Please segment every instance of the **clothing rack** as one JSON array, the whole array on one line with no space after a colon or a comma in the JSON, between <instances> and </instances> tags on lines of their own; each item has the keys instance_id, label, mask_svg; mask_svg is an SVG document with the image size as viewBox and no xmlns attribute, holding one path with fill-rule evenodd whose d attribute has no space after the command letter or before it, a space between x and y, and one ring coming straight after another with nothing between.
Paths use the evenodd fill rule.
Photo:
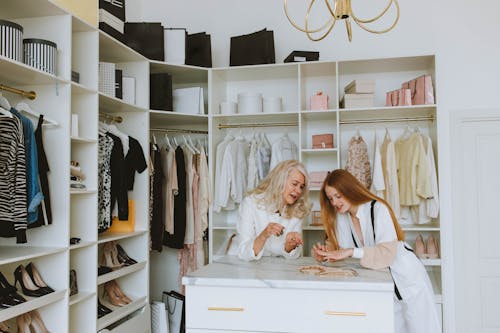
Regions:
<instances>
[{"instance_id":1,"label":"clothing rack","mask_svg":"<svg viewBox=\"0 0 500 333\"><path fill-rule=\"evenodd\" d=\"M0 90L6 91L12 93L20 95L24 97L26 97L31 100L34 100L36 97L36 92L32 91L26 91L12 87L6 85L0 84Z\"/></svg>"},{"instance_id":2,"label":"clothing rack","mask_svg":"<svg viewBox=\"0 0 500 333\"><path fill-rule=\"evenodd\" d=\"M377 123L398 122L404 122L425 121L433 121L435 120L434 116L422 116L424 117L402 118L398 118L376 119L359 119L347 120L339 121L340 124L350 124L371 123Z\"/></svg>"},{"instance_id":3,"label":"clothing rack","mask_svg":"<svg viewBox=\"0 0 500 333\"><path fill-rule=\"evenodd\" d=\"M285 122L281 123L255 123L235 124L220 124L218 125L218 129L231 128L242 128L263 127L289 127L298 126L298 122Z\"/></svg>"},{"instance_id":4,"label":"clothing rack","mask_svg":"<svg viewBox=\"0 0 500 333\"><path fill-rule=\"evenodd\" d=\"M175 133L181 133L200 134L208 134L208 131L204 130L200 130L182 129L175 129L155 128L151 128L150 131L152 132L156 132Z\"/></svg>"},{"instance_id":5,"label":"clothing rack","mask_svg":"<svg viewBox=\"0 0 500 333\"><path fill-rule=\"evenodd\" d=\"M123 122L123 118L120 116L115 116L104 113L99 113L99 117L104 119L105 120L111 121L117 123L121 123Z\"/></svg>"}]
</instances>

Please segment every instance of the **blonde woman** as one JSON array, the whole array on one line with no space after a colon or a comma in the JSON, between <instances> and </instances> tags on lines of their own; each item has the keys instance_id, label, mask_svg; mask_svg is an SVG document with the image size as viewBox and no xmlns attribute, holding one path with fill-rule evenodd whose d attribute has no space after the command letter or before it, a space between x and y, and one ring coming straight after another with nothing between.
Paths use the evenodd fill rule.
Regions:
<instances>
[{"instance_id":1,"label":"blonde woman","mask_svg":"<svg viewBox=\"0 0 500 333\"><path fill-rule=\"evenodd\" d=\"M413 251L404 241L404 234L398 223L391 207L385 200L373 194L351 174L344 170L338 169L328 174L321 189L320 198L322 222L325 228L328 240L327 244L316 244L312 250L313 256L320 261L328 260L333 261L341 260L350 257L359 258L362 266L372 269L379 269L389 267L395 284L394 310L395 326L395 333L436 333L441 332L440 324L434 302L433 290L425 268Z\"/></svg>"},{"instance_id":2,"label":"blonde woman","mask_svg":"<svg viewBox=\"0 0 500 333\"><path fill-rule=\"evenodd\" d=\"M238 255L240 259L250 261L259 259L263 256L282 256L286 258L296 258L301 255L302 237L302 219L309 214L311 205L308 199L308 175L303 164L295 160L286 160L277 165L258 186L247 195L240 205L237 227L239 244L238 249Z\"/></svg>"}]
</instances>

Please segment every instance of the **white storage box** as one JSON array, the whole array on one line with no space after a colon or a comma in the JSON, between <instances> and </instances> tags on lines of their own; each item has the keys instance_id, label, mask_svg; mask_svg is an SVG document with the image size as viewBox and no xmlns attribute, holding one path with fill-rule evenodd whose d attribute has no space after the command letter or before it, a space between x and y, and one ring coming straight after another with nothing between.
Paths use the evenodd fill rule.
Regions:
<instances>
[{"instance_id":1,"label":"white storage box","mask_svg":"<svg viewBox=\"0 0 500 333\"><path fill-rule=\"evenodd\" d=\"M351 108L367 108L374 107L374 94L368 94L362 93L364 94L345 94L342 100L341 101L341 107L346 109Z\"/></svg>"},{"instance_id":2,"label":"white storage box","mask_svg":"<svg viewBox=\"0 0 500 333\"><path fill-rule=\"evenodd\" d=\"M54 75L56 75L56 69L57 47L56 43L47 40L39 39L23 39L24 57L24 63L27 65Z\"/></svg>"},{"instance_id":3,"label":"white storage box","mask_svg":"<svg viewBox=\"0 0 500 333\"><path fill-rule=\"evenodd\" d=\"M274 113L281 112L282 110L282 101L281 97L264 97L263 100L263 112L266 113Z\"/></svg>"},{"instance_id":4,"label":"white storage box","mask_svg":"<svg viewBox=\"0 0 500 333\"><path fill-rule=\"evenodd\" d=\"M248 114L261 113L263 110L263 104L262 95L259 93L252 93L247 92L238 94L238 113L243 114Z\"/></svg>"},{"instance_id":5,"label":"white storage box","mask_svg":"<svg viewBox=\"0 0 500 333\"><path fill-rule=\"evenodd\" d=\"M204 114L204 103L203 88L199 87L193 87L189 88L182 88L173 90L173 108L174 112L190 114Z\"/></svg>"},{"instance_id":6,"label":"white storage box","mask_svg":"<svg viewBox=\"0 0 500 333\"><path fill-rule=\"evenodd\" d=\"M115 69L116 67L114 63L103 62L99 62L99 73L98 90L103 93L110 96L115 97L116 90L115 87L116 83L115 74L116 76Z\"/></svg>"},{"instance_id":7,"label":"white storage box","mask_svg":"<svg viewBox=\"0 0 500 333\"><path fill-rule=\"evenodd\" d=\"M135 78L133 77L123 77L122 80L122 85L123 89L122 98L124 102L135 105L135 99L136 95L135 90Z\"/></svg>"},{"instance_id":8,"label":"white storage box","mask_svg":"<svg viewBox=\"0 0 500 333\"><path fill-rule=\"evenodd\" d=\"M370 79L356 79L351 82L347 85L345 86L344 90L346 94L370 94L375 92L375 81Z\"/></svg>"},{"instance_id":9,"label":"white storage box","mask_svg":"<svg viewBox=\"0 0 500 333\"><path fill-rule=\"evenodd\" d=\"M23 63L23 44L22 40L23 34L23 27L16 23L10 21L4 20L0 20L0 55Z\"/></svg>"}]
</instances>

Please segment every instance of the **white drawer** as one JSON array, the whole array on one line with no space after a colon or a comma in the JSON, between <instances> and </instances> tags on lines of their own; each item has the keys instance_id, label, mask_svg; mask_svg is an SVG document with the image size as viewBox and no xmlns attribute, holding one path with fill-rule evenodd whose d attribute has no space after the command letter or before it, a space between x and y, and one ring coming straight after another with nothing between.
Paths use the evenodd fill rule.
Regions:
<instances>
[{"instance_id":1,"label":"white drawer","mask_svg":"<svg viewBox=\"0 0 500 333\"><path fill-rule=\"evenodd\" d=\"M150 318L150 313L149 306L145 306L142 310L137 312L137 314L126 321L120 325L114 328L109 331L111 333L128 333L132 332L137 333L145 333L151 331Z\"/></svg>"},{"instance_id":2,"label":"white drawer","mask_svg":"<svg viewBox=\"0 0 500 333\"><path fill-rule=\"evenodd\" d=\"M200 329L191 332L214 332L210 330L236 330L252 332L256 331L267 332L298 332L309 333L332 332L332 329L345 330L352 332L393 332L393 305L392 292L371 292L320 290L253 288L187 286L186 321L188 329Z\"/></svg>"}]
</instances>

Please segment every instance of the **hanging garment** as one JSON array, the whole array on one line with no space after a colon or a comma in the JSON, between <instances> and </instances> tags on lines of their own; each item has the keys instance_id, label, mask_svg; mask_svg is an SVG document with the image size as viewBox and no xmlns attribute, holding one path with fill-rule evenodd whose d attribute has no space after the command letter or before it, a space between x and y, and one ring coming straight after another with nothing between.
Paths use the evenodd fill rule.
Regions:
<instances>
[{"instance_id":1,"label":"hanging garment","mask_svg":"<svg viewBox=\"0 0 500 333\"><path fill-rule=\"evenodd\" d=\"M204 235L208 227L208 213L212 198L211 197L211 190L207 158L204 147L200 147L200 153L198 173L199 173L199 182L198 205L198 211L200 227L200 233L196 236L197 256L197 267L202 267L205 263L205 258Z\"/></svg>"},{"instance_id":2,"label":"hanging garment","mask_svg":"<svg viewBox=\"0 0 500 333\"><path fill-rule=\"evenodd\" d=\"M230 135L226 135L222 142L218 144L216 151L216 163L215 180L215 184L221 184L225 178L222 178L222 171L225 151L228 145L234 138ZM229 195L226 188L217 185L214 189L214 201L213 210L216 212L220 212L222 208L234 208L234 204L227 199ZM228 177L225 174L224 177Z\"/></svg>"},{"instance_id":3,"label":"hanging garment","mask_svg":"<svg viewBox=\"0 0 500 333\"><path fill-rule=\"evenodd\" d=\"M425 199L432 197L432 191L430 179L430 173L427 159L421 136L417 133L411 133L408 138L401 138L396 141L395 146L396 157L398 173L400 204L403 206L413 206L419 204L420 198Z\"/></svg>"},{"instance_id":4,"label":"hanging garment","mask_svg":"<svg viewBox=\"0 0 500 333\"><path fill-rule=\"evenodd\" d=\"M38 207L43 199L43 195L39 186L38 165L38 154L33 125L30 119L20 113L15 109L11 107L10 112L21 121L23 129L25 151L26 163L27 198L28 208L28 225L32 224L38 220Z\"/></svg>"},{"instance_id":5,"label":"hanging garment","mask_svg":"<svg viewBox=\"0 0 500 333\"><path fill-rule=\"evenodd\" d=\"M367 146L365 142L361 136L355 136L350 139L348 146L348 154L345 169L349 172L364 185L369 189L372 183L370 163L368 155L368 151Z\"/></svg>"},{"instance_id":6,"label":"hanging garment","mask_svg":"<svg viewBox=\"0 0 500 333\"><path fill-rule=\"evenodd\" d=\"M257 151L257 167L259 176L259 180L264 179L267 175L270 169L271 157L271 147L265 135L266 134L262 134L258 142Z\"/></svg>"},{"instance_id":7,"label":"hanging garment","mask_svg":"<svg viewBox=\"0 0 500 333\"><path fill-rule=\"evenodd\" d=\"M16 243L26 243L27 215L27 207L26 161L23 130L21 121L15 117L0 117L0 237L11 237L16 236Z\"/></svg>"},{"instance_id":8,"label":"hanging garment","mask_svg":"<svg viewBox=\"0 0 500 333\"><path fill-rule=\"evenodd\" d=\"M116 202L118 209L118 216L119 220L128 220L128 194L126 180L124 176L124 170L125 166L124 159L122 142L116 135L107 132L106 135L110 136L114 142L111 157L111 211L112 213Z\"/></svg>"},{"instance_id":9,"label":"hanging garment","mask_svg":"<svg viewBox=\"0 0 500 333\"><path fill-rule=\"evenodd\" d=\"M256 188L259 183L259 176L257 164L257 154L258 144L256 139L252 138L250 142L250 146L249 151L247 162L248 167L247 184L247 189L250 190Z\"/></svg>"},{"instance_id":10,"label":"hanging garment","mask_svg":"<svg viewBox=\"0 0 500 333\"><path fill-rule=\"evenodd\" d=\"M109 135L99 135L98 142L98 229L100 233L108 229L111 225L111 189L112 185L111 162L111 157L114 145L114 141Z\"/></svg>"},{"instance_id":11,"label":"hanging garment","mask_svg":"<svg viewBox=\"0 0 500 333\"><path fill-rule=\"evenodd\" d=\"M180 147L176 147L175 156L177 167L177 173L179 189L177 195L174 200L174 234L164 233L164 245L172 248L181 249L184 247L184 242L186 226L186 169L183 149Z\"/></svg>"},{"instance_id":12,"label":"hanging garment","mask_svg":"<svg viewBox=\"0 0 500 333\"><path fill-rule=\"evenodd\" d=\"M124 158L124 172L123 176L125 181L125 186L128 191L132 191L134 186L135 172L142 173L146 169L147 165L144 153L142 148L140 144L135 138L128 136L129 149Z\"/></svg>"},{"instance_id":13,"label":"hanging garment","mask_svg":"<svg viewBox=\"0 0 500 333\"><path fill-rule=\"evenodd\" d=\"M44 199L39 207L38 215L38 219L36 223L29 225L29 227L39 227L37 226L52 224L52 215L50 195L48 176L47 174L50 170L46 154L44 149L43 138L43 129L42 125L44 121L44 116L40 114L37 127L35 131L35 140L37 144L38 154L38 165L40 185Z\"/></svg>"},{"instance_id":14,"label":"hanging garment","mask_svg":"<svg viewBox=\"0 0 500 333\"><path fill-rule=\"evenodd\" d=\"M164 214L162 185L164 178L161 155L159 147L155 144L152 153L152 159L154 167L153 180L153 191L152 195L153 197L152 218L150 226L151 242L151 249L161 252L162 250L162 243L164 236L164 230L165 230L163 214Z\"/></svg>"},{"instance_id":15,"label":"hanging garment","mask_svg":"<svg viewBox=\"0 0 500 333\"><path fill-rule=\"evenodd\" d=\"M425 200L426 215L431 218L437 218L439 214L439 199L438 186L436 165L433 151L432 140L427 136L422 135L424 146L426 153L427 160L430 173L430 180L431 184L432 196Z\"/></svg>"},{"instance_id":16,"label":"hanging garment","mask_svg":"<svg viewBox=\"0 0 500 333\"><path fill-rule=\"evenodd\" d=\"M435 306L433 289L425 268L408 245L401 241L397 241L397 235L389 211L385 205L379 202L374 202L373 211L373 223L372 225L371 201L358 206L356 215L360 223L362 239L356 232L349 213L337 215L337 232L340 248L354 248L353 258L361 258L360 263L366 267L374 269L379 269L384 267L376 267L369 265L377 262L381 262L383 258L374 258L380 246L389 243L394 244L394 259L390 261L390 271L395 283L398 297L395 301L395 325L397 333L415 333L426 332L437 333L441 330ZM361 239L365 245L360 249L357 244L361 244Z\"/></svg>"},{"instance_id":17,"label":"hanging garment","mask_svg":"<svg viewBox=\"0 0 500 333\"><path fill-rule=\"evenodd\" d=\"M175 233L174 232L174 199L177 194L178 196L178 187L177 170L177 166L175 158L175 149L171 148L166 153L166 160L165 158L166 167L165 168L167 173L166 182L162 185L164 186L165 210L165 231L171 234Z\"/></svg>"},{"instance_id":18,"label":"hanging garment","mask_svg":"<svg viewBox=\"0 0 500 333\"><path fill-rule=\"evenodd\" d=\"M382 165L382 159L379 145L377 136L375 135L374 149L373 170L371 192L380 197L384 197L385 183L384 179L384 175Z\"/></svg>"},{"instance_id":19,"label":"hanging garment","mask_svg":"<svg viewBox=\"0 0 500 333\"><path fill-rule=\"evenodd\" d=\"M186 214L186 226L185 233L184 244L194 244L194 229L195 227L193 203L193 194L192 190L195 171L193 167L193 163L194 153L188 147L184 146L183 148L186 168L186 200L185 204Z\"/></svg>"},{"instance_id":20,"label":"hanging garment","mask_svg":"<svg viewBox=\"0 0 500 333\"><path fill-rule=\"evenodd\" d=\"M294 160L298 159L298 149L296 144L289 138L287 134L285 135L272 144L272 150L271 154L270 171L279 163L286 160Z\"/></svg>"},{"instance_id":21,"label":"hanging garment","mask_svg":"<svg viewBox=\"0 0 500 333\"><path fill-rule=\"evenodd\" d=\"M384 178L385 187L384 196L385 200L389 203L394 212L395 216L399 219L400 215L399 186L396 161L395 149L394 144L390 137L389 133L386 129L386 133L381 148L381 156L382 166Z\"/></svg>"}]
</instances>

